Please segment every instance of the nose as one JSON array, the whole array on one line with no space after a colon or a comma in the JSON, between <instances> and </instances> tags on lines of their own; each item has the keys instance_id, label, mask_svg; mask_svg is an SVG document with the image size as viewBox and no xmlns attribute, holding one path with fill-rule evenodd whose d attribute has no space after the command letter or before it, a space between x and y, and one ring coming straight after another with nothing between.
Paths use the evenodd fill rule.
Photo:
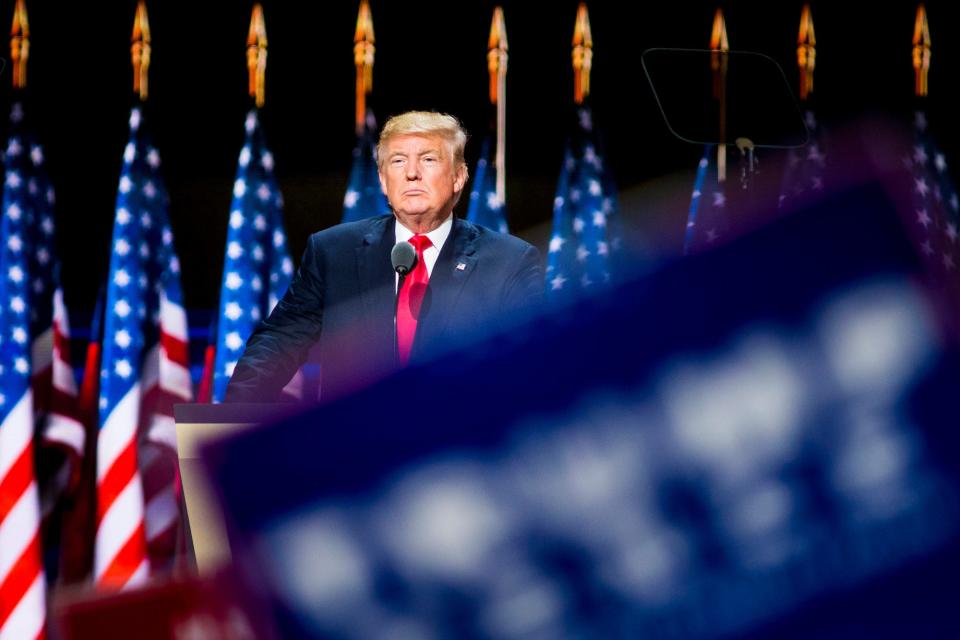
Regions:
<instances>
[{"instance_id":1,"label":"nose","mask_svg":"<svg viewBox=\"0 0 960 640\"><path fill-rule=\"evenodd\" d=\"M418 180L420 177L420 163L418 158L413 158L408 161L405 166L406 170L406 176L408 180Z\"/></svg>"}]
</instances>

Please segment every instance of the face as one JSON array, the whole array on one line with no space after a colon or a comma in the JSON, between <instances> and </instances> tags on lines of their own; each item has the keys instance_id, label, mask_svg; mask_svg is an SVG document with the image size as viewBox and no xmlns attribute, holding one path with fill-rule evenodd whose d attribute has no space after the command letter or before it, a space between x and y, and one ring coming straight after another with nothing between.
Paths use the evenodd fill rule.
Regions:
<instances>
[{"instance_id":1,"label":"face","mask_svg":"<svg viewBox=\"0 0 960 640\"><path fill-rule=\"evenodd\" d=\"M433 230L441 224L450 213L466 180L466 170L464 166L455 167L449 144L441 136L433 134L410 134L397 136L388 141L379 174L382 189L399 221L412 231L423 233Z\"/></svg>"}]
</instances>

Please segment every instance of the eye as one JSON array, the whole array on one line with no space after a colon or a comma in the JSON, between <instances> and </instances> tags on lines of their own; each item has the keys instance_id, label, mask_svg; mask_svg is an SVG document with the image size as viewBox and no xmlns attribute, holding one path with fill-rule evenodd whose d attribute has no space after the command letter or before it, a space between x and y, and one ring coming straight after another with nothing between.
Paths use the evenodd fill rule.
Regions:
<instances>
[{"instance_id":1,"label":"eye","mask_svg":"<svg viewBox=\"0 0 960 640\"><path fill-rule=\"evenodd\" d=\"M390 164L393 166L401 166L404 162L405 159L402 157L395 157L390 160Z\"/></svg>"}]
</instances>

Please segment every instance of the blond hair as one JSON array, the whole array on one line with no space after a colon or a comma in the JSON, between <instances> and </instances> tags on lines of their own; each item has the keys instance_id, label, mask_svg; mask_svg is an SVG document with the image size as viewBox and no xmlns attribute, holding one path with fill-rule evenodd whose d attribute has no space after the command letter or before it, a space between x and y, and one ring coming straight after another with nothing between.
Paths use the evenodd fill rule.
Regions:
<instances>
[{"instance_id":1,"label":"blond hair","mask_svg":"<svg viewBox=\"0 0 960 640\"><path fill-rule=\"evenodd\" d=\"M387 143L393 138L398 136L416 134L428 134L439 135L450 145L454 167L465 166L464 150L467 139L467 134L457 118L447 114L429 111L409 111L389 118L382 129L376 151L378 167L382 168Z\"/></svg>"}]
</instances>

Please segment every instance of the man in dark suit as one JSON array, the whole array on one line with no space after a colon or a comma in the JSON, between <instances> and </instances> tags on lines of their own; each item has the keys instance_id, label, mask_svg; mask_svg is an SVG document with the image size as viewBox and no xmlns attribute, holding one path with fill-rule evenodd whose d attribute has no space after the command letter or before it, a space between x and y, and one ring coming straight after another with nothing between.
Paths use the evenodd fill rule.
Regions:
<instances>
[{"instance_id":1,"label":"man in dark suit","mask_svg":"<svg viewBox=\"0 0 960 640\"><path fill-rule=\"evenodd\" d=\"M323 397L327 398L357 388L410 361L420 360L470 336L507 327L515 316L533 308L541 299L543 280L539 255L534 247L517 238L500 234L455 218L452 213L468 179L464 155L466 135L456 118L433 112L409 112L387 120L377 148L380 181L394 214L340 225L311 235L299 269L283 298L250 337L229 383L226 401L270 402L276 399L315 343L319 342ZM397 242L410 242L418 255L415 268L401 281L391 263L391 251Z\"/></svg>"}]
</instances>

